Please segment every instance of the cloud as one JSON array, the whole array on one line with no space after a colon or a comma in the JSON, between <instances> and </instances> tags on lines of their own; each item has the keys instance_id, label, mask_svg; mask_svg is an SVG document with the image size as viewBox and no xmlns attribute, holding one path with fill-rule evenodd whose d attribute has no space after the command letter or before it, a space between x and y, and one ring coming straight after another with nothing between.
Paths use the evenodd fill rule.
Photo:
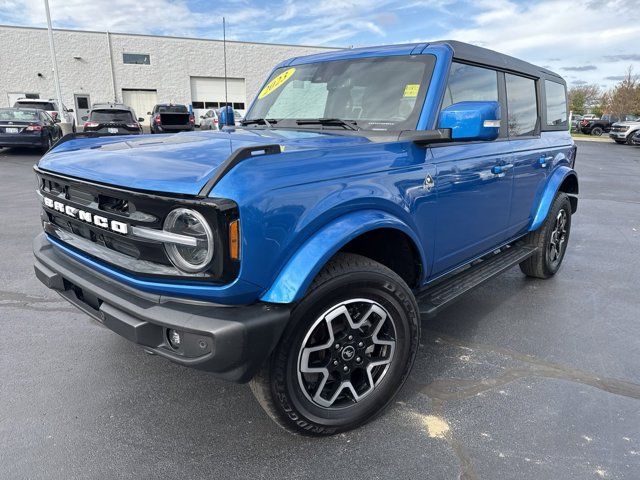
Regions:
<instances>
[{"instance_id":1,"label":"cloud","mask_svg":"<svg viewBox=\"0 0 640 480\"><path fill-rule=\"evenodd\" d=\"M579 86L586 85L589 83L583 80L575 80L570 82L573 85Z\"/></svg>"},{"instance_id":2,"label":"cloud","mask_svg":"<svg viewBox=\"0 0 640 480\"><path fill-rule=\"evenodd\" d=\"M621 81L628 77L622 75L618 75L620 76L610 76L604 77L605 80L620 81Z\"/></svg>"},{"instance_id":3,"label":"cloud","mask_svg":"<svg viewBox=\"0 0 640 480\"><path fill-rule=\"evenodd\" d=\"M609 62L626 61L640 62L640 54L620 54L616 55L607 55L603 56L604 60Z\"/></svg>"},{"instance_id":4,"label":"cloud","mask_svg":"<svg viewBox=\"0 0 640 480\"><path fill-rule=\"evenodd\" d=\"M586 65L582 66L561 67L562 70L567 71L573 71L580 72L597 70L598 67L597 67L593 65Z\"/></svg>"}]
</instances>

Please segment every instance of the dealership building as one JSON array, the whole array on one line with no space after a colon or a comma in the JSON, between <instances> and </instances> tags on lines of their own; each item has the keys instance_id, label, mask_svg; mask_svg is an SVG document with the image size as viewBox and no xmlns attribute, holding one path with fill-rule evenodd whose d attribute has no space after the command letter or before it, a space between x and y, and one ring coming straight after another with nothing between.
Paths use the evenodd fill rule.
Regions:
<instances>
[{"instance_id":1,"label":"dealership building","mask_svg":"<svg viewBox=\"0 0 640 480\"><path fill-rule=\"evenodd\" d=\"M59 29L53 31L63 104L74 109L77 123L82 124L81 118L94 103L117 101L133 107L137 115L148 121L148 113L156 103L177 103L192 105L196 118L208 110L216 108L225 103L224 60L223 41L216 40ZM0 26L0 43L3 47L0 57L0 107L12 106L16 99L23 97L48 99L56 97L47 30L39 28ZM287 58L328 51L325 47L227 41L226 48L227 80L227 99L235 108L243 111L254 98L266 77L274 66Z\"/></svg>"}]
</instances>

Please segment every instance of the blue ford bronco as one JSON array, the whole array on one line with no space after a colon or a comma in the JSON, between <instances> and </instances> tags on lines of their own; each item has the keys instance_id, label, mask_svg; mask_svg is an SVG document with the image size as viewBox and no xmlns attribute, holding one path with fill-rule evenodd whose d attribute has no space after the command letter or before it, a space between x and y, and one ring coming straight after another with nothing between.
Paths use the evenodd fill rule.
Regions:
<instances>
[{"instance_id":1,"label":"blue ford bronco","mask_svg":"<svg viewBox=\"0 0 640 480\"><path fill-rule=\"evenodd\" d=\"M482 48L452 41L335 51L287 60L273 69L239 128L158 136L85 138L77 134L65 137L35 166L44 232L34 240L35 272L43 283L108 328L161 357L237 382L249 382L258 401L279 425L294 432L321 436L359 427L388 406L409 375L419 343L421 315L433 315L472 288L517 264L526 276L547 279L558 271L567 247L572 215L577 209L578 180L574 168L576 149L567 129L566 83L558 75L520 60Z\"/></svg>"}]
</instances>

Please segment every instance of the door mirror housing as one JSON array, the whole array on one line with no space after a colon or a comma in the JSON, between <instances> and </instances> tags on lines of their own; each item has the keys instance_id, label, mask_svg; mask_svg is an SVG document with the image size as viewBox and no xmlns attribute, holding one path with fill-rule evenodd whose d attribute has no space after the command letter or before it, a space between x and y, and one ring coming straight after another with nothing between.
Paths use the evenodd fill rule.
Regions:
<instances>
[{"instance_id":1,"label":"door mirror housing","mask_svg":"<svg viewBox=\"0 0 640 480\"><path fill-rule=\"evenodd\" d=\"M470 101L456 103L447 107L441 111L438 124L439 128L451 129L451 139L454 141L490 141L494 140L499 136L501 112L499 103L494 101Z\"/></svg>"},{"instance_id":2,"label":"door mirror housing","mask_svg":"<svg viewBox=\"0 0 640 480\"><path fill-rule=\"evenodd\" d=\"M58 117L56 117L52 120L54 120L54 123L60 123L63 121Z\"/></svg>"},{"instance_id":3,"label":"door mirror housing","mask_svg":"<svg viewBox=\"0 0 640 480\"><path fill-rule=\"evenodd\" d=\"M72 109L67 109L67 112L72 113L75 111Z\"/></svg>"},{"instance_id":4,"label":"door mirror housing","mask_svg":"<svg viewBox=\"0 0 640 480\"><path fill-rule=\"evenodd\" d=\"M139 121L137 122L143 122L145 121L143 117L139 117L137 120Z\"/></svg>"},{"instance_id":5,"label":"door mirror housing","mask_svg":"<svg viewBox=\"0 0 640 480\"><path fill-rule=\"evenodd\" d=\"M82 115L81 120L86 121L89 119L89 116L85 116L87 115L83 116Z\"/></svg>"}]
</instances>

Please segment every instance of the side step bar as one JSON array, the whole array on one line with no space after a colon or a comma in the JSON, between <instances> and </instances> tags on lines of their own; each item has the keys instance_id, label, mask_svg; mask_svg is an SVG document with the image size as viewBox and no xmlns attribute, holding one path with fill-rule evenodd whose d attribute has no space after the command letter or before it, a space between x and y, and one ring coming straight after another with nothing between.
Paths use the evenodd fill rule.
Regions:
<instances>
[{"instance_id":1,"label":"side step bar","mask_svg":"<svg viewBox=\"0 0 640 480\"><path fill-rule=\"evenodd\" d=\"M493 253L478 260L465 269L430 286L416 295L421 314L432 317L462 295L477 287L486 281L518 264L533 255L538 248L519 242L510 246L502 248L499 252Z\"/></svg>"}]
</instances>

